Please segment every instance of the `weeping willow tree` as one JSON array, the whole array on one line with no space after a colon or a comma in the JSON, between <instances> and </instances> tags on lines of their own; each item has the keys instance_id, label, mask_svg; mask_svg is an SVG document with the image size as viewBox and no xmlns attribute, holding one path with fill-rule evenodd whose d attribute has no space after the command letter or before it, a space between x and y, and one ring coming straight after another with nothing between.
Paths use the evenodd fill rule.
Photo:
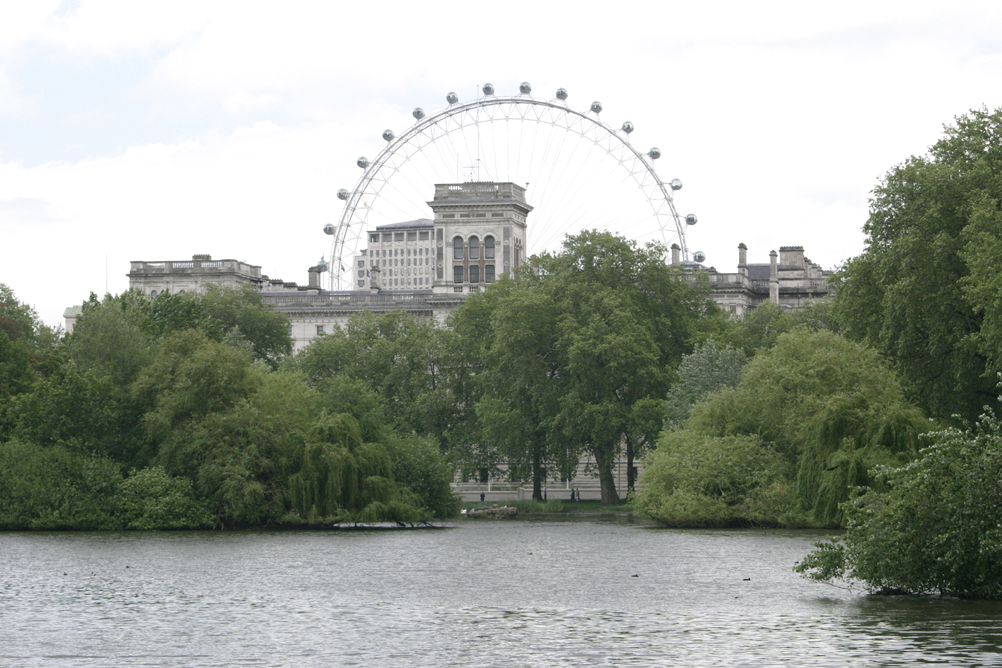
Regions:
<instances>
[{"instance_id":1,"label":"weeping willow tree","mask_svg":"<svg viewBox=\"0 0 1002 668\"><path fill-rule=\"evenodd\" d=\"M429 512L420 508L420 501L410 490L401 488L393 481L393 462L387 449L381 444L363 442L357 420L347 414L322 414L313 425L296 470L288 479L289 498L293 511L310 523L367 523L391 521L399 523L424 521L430 518Z\"/></svg>"},{"instance_id":2,"label":"weeping willow tree","mask_svg":"<svg viewBox=\"0 0 1002 668\"><path fill-rule=\"evenodd\" d=\"M713 394L694 406L683 431L700 436L690 448L727 452L716 439L743 436L753 437L784 461L785 483L796 492L783 495L785 507L776 512L774 519L779 524L840 525L845 521L840 507L857 487L875 484L870 472L877 466L901 466L917 456L918 437L931 427L918 409L906 402L898 379L873 351L830 332L800 329L781 335L772 349L760 353L745 367L739 385ZM730 500L732 506L743 504L756 493L753 487L743 498ZM763 486L777 483L773 475L761 478ZM677 449L677 439L668 438L665 447Z\"/></svg>"}]
</instances>

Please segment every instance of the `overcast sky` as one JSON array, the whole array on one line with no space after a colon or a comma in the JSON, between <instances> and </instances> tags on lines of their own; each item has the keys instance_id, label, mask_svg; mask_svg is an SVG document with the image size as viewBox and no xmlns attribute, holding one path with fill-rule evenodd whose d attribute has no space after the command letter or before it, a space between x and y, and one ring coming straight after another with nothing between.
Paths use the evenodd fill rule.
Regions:
<instances>
[{"instance_id":1,"label":"overcast sky","mask_svg":"<svg viewBox=\"0 0 1002 668\"><path fill-rule=\"evenodd\" d=\"M808 257L829 269L861 251L869 192L890 167L926 150L954 117L974 107L1002 107L1002 4L993 2L626 2L381 3L377 2L84 2L34 0L0 4L0 282L8 284L50 324L61 323L62 310L94 293L127 289L128 261L186 259L195 253L246 260L273 277L305 283L307 268L330 249L321 227L341 216L337 188L351 188L361 174L354 159L379 152L383 128L408 128L413 107L441 109L450 90L469 100L480 83L493 82L499 93L516 94L520 81L531 81L534 95L548 99L562 85L577 109L601 99L609 125L633 121L637 145L660 147L663 156L655 165L663 179L679 177L686 183L675 199L682 213L696 212L700 222L686 234L690 250L703 250L720 271L735 271L738 242L749 245L749 262L764 262L779 245L804 245Z\"/></svg>"}]
</instances>

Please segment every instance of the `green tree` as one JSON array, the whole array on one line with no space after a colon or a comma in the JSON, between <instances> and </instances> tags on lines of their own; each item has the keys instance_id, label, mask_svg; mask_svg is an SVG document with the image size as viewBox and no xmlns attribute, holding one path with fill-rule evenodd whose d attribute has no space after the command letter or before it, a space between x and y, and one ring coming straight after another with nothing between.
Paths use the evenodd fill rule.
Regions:
<instances>
[{"instance_id":1,"label":"green tree","mask_svg":"<svg viewBox=\"0 0 1002 668\"><path fill-rule=\"evenodd\" d=\"M120 517L118 490L122 479L118 465L106 458L82 454L58 445L44 448L17 440L0 443L0 528L16 530L31 529L48 529L112 530L123 528Z\"/></svg>"},{"instance_id":2,"label":"green tree","mask_svg":"<svg viewBox=\"0 0 1002 668\"><path fill-rule=\"evenodd\" d=\"M70 357L83 372L90 371L99 376L109 376L118 387L126 388L137 378L141 370L151 363L156 353L155 339L150 333L146 316L140 311L140 304L146 298L138 293L130 292L117 297L108 295L100 302L94 293L83 306L72 333L65 338Z\"/></svg>"},{"instance_id":3,"label":"green tree","mask_svg":"<svg viewBox=\"0 0 1002 668\"><path fill-rule=\"evenodd\" d=\"M637 512L657 520L667 526L710 527L760 525L774 526L790 522L786 514L797 493L789 482L788 466L782 457L755 435L714 437L690 431L675 430L664 433L655 452L646 460L641 491L634 497L634 507Z\"/></svg>"},{"instance_id":4,"label":"green tree","mask_svg":"<svg viewBox=\"0 0 1002 668\"><path fill-rule=\"evenodd\" d=\"M949 429L927 435L929 446L923 449L919 458L903 467L878 470L878 485L870 488L846 503L847 529L843 536L819 544L795 569L811 578L822 581L845 580L862 582L870 591L917 593L935 592L954 596L1002 599L1002 432L995 416L987 415L974 430Z\"/></svg>"},{"instance_id":5,"label":"green tree","mask_svg":"<svg viewBox=\"0 0 1002 668\"><path fill-rule=\"evenodd\" d=\"M535 498L542 499L541 483L548 464L570 468L582 452L595 456L604 503L618 500L611 465L625 443L629 454L634 446L645 442L651 432L650 401L660 401L667 390L670 373L688 347L699 318L709 312L704 294L663 261L663 248L652 246L642 249L620 237L601 232L585 232L567 239L560 253L530 258L515 280L501 280L482 296L468 298L451 321L460 335L483 342L467 351L480 358L476 366L476 412L483 440L495 444L513 470L531 474Z\"/></svg>"},{"instance_id":6,"label":"green tree","mask_svg":"<svg viewBox=\"0 0 1002 668\"><path fill-rule=\"evenodd\" d=\"M975 110L957 118L926 156L912 157L890 170L874 190L866 230L866 249L839 272L835 280L836 310L847 336L872 346L888 358L905 381L907 392L930 414L945 419L956 414L969 421L975 420L985 404L996 404L994 371L989 362L998 343L992 322L982 335L983 321L995 318L993 283L998 268L991 265L992 253L997 252L999 208L1002 204L1002 111Z\"/></svg>"},{"instance_id":7,"label":"green tree","mask_svg":"<svg viewBox=\"0 0 1002 668\"><path fill-rule=\"evenodd\" d=\"M119 485L119 494L125 528L135 530L162 530L207 528L213 525L214 519L201 502L196 499L189 479L170 477L160 466L134 472Z\"/></svg>"},{"instance_id":8,"label":"green tree","mask_svg":"<svg viewBox=\"0 0 1002 668\"><path fill-rule=\"evenodd\" d=\"M711 393L725 387L733 387L739 383L742 370L748 359L744 351L730 346L719 347L712 338L694 347L693 353L683 356L677 371L678 380L669 390L665 407L664 422L670 428L680 428L688 418L693 405Z\"/></svg>"},{"instance_id":9,"label":"green tree","mask_svg":"<svg viewBox=\"0 0 1002 668\"><path fill-rule=\"evenodd\" d=\"M779 453L787 464L788 481L797 488L797 506L787 508L788 517L800 511L808 524L837 525L843 520L839 506L855 487L873 482L868 472L876 465L900 466L916 455L918 435L930 428L918 410L906 402L898 379L873 350L828 332L800 328L780 336L772 349L760 352L745 366L739 385L714 392L692 408L685 430L711 437L754 436Z\"/></svg>"},{"instance_id":10,"label":"green tree","mask_svg":"<svg viewBox=\"0 0 1002 668\"><path fill-rule=\"evenodd\" d=\"M296 356L290 366L301 372L312 386L319 388L337 376L361 381L380 397L385 409L384 417L393 428L406 432L441 437L449 421L452 402L448 395L448 383L444 376L446 365L443 341L447 334L430 321L413 317L404 311L392 311L385 314L362 313L351 318L345 327L336 327L333 332L314 341Z\"/></svg>"},{"instance_id":11,"label":"green tree","mask_svg":"<svg viewBox=\"0 0 1002 668\"><path fill-rule=\"evenodd\" d=\"M234 332L238 332L240 337L250 344L255 358L262 360L275 368L282 359L293 351L288 317L262 301L260 292L250 287L230 289L208 284L198 299L207 316L217 322L223 334L235 339Z\"/></svg>"}]
</instances>

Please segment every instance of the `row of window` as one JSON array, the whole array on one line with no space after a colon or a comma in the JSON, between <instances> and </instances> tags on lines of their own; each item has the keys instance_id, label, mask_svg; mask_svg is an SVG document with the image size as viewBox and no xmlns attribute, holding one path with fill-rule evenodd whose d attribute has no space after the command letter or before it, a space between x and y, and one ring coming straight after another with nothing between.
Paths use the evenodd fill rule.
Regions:
<instances>
[{"instance_id":1,"label":"row of window","mask_svg":"<svg viewBox=\"0 0 1002 668\"><path fill-rule=\"evenodd\" d=\"M392 263L388 260L381 265L379 259L371 260L371 266L380 266L384 267L397 266L405 266L405 259L400 258L392 260ZM413 263L415 266L420 265L426 266L430 264L430 257L423 258L414 258ZM406 258L406 266L412 266L412 258ZM359 261L358 266L361 267L365 266L364 261Z\"/></svg>"},{"instance_id":2,"label":"row of window","mask_svg":"<svg viewBox=\"0 0 1002 668\"><path fill-rule=\"evenodd\" d=\"M380 255L380 249L374 249L372 250L364 249L359 253L363 256L369 255L371 257L388 257L404 256L406 251L406 256L411 256L413 251L413 255L431 255L431 247L419 247L417 248L407 248L383 249Z\"/></svg>"},{"instance_id":3,"label":"row of window","mask_svg":"<svg viewBox=\"0 0 1002 668\"><path fill-rule=\"evenodd\" d=\"M405 241L405 233L406 235L406 241L429 240L430 236L430 231L422 231L418 232L412 231L407 232L385 233L370 233L370 243L377 243L381 240L385 243Z\"/></svg>"},{"instance_id":4,"label":"row of window","mask_svg":"<svg viewBox=\"0 0 1002 668\"><path fill-rule=\"evenodd\" d=\"M487 213L478 213L468 212L464 213L458 214L458 218L482 218L487 217ZM506 216L504 212L491 212L489 217L495 218ZM448 219L456 219L457 214L441 214L439 218Z\"/></svg>"},{"instance_id":5,"label":"row of window","mask_svg":"<svg viewBox=\"0 0 1002 668\"><path fill-rule=\"evenodd\" d=\"M491 283L495 281L495 265L489 264L484 266L484 282ZM480 283L480 267L477 265L471 265L469 268L469 283ZM465 270L461 264L454 266L454 283L464 283Z\"/></svg>"},{"instance_id":6,"label":"row of window","mask_svg":"<svg viewBox=\"0 0 1002 668\"><path fill-rule=\"evenodd\" d=\"M477 261L480 257L480 239L476 236L470 236L468 244L468 259ZM486 236L483 241L484 259L495 259L495 240L493 236ZM454 251L454 260L464 260L464 241L462 237L456 236L453 241Z\"/></svg>"}]
</instances>

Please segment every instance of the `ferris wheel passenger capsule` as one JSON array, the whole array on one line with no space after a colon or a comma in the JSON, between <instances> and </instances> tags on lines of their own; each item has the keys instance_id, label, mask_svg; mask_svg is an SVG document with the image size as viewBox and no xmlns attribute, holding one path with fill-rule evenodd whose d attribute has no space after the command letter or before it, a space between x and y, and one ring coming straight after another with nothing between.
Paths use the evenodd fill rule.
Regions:
<instances>
[{"instance_id":1,"label":"ferris wheel passenger capsule","mask_svg":"<svg viewBox=\"0 0 1002 668\"><path fill-rule=\"evenodd\" d=\"M495 91L494 87L491 83L486 83L482 88L483 92L485 96L489 96L494 95Z\"/></svg>"},{"instance_id":2,"label":"ferris wheel passenger capsule","mask_svg":"<svg viewBox=\"0 0 1002 668\"><path fill-rule=\"evenodd\" d=\"M675 178L670 182L670 186L673 191L679 191L682 187L682 182L679 178Z\"/></svg>"},{"instance_id":3,"label":"ferris wheel passenger capsule","mask_svg":"<svg viewBox=\"0 0 1002 668\"><path fill-rule=\"evenodd\" d=\"M557 89L556 94L557 99L566 100L568 96L568 93L566 89L561 87Z\"/></svg>"},{"instance_id":4,"label":"ferris wheel passenger capsule","mask_svg":"<svg viewBox=\"0 0 1002 668\"><path fill-rule=\"evenodd\" d=\"M696 224L698 220L696 215L692 213L686 215L685 220L686 224L691 226Z\"/></svg>"},{"instance_id":5,"label":"ferris wheel passenger capsule","mask_svg":"<svg viewBox=\"0 0 1002 668\"><path fill-rule=\"evenodd\" d=\"M356 162L357 166L363 169L367 168L369 164L369 160L363 156L358 158Z\"/></svg>"},{"instance_id":6,"label":"ferris wheel passenger capsule","mask_svg":"<svg viewBox=\"0 0 1002 668\"><path fill-rule=\"evenodd\" d=\"M602 104L598 101L593 101L590 107L590 110L598 115L602 110Z\"/></svg>"},{"instance_id":7,"label":"ferris wheel passenger capsule","mask_svg":"<svg viewBox=\"0 0 1002 668\"><path fill-rule=\"evenodd\" d=\"M627 121L622 124L622 131L628 134L632 133L634 130L634 126L632 122Z\"/></svg>"},{"instance_id":8,"label":"ferris wheel passenger capsule","mask_svg":"<svg viewBox=\"0 0 1002 668\"><path fill-rule=\"evenodd\" d=\"M700 263L704 262L706 259L706 254L701 251L696 251L693 256L695 262Z\"/></svg>"},{"instance_id":9,"label":"ferris wheel passenger capsule","mask_svg":"<svg viewBox=\"0 0 1002 668\"><path fill-rule=\"evenodd\" d=\"M647 155L653 160L655 160L661 157L661 151L656 147L652 147Z\"/></svg>"},{"instance_id":10,"label":"ferris wheel passenger capsule","mask_svg":"<svg viewBox=\"0 0 1002 668\"><path fill-rule=\"evenodd\" d=\"M449 92L446 97L447 102L452 105L458 102L458 95L454 92Z\"/></svg>"},{"instance_id":11,"label":"ferris wheel passenger capsule","mask_svg":"<svg viewBox=\"0 0 1002 668\"><path fill-rule=\"evenodd\" d=\"M418 120L420 120L425 117L425 111L420 107L416 107L412 112L413 117Z\"/></svg>"},{"instance_id":12,"label":"ferris wheel passenger capsule","mask_svg":"<svg viewBox=\"0 0 1002 668\"><path fill-rule=\"evenodd\" d=\"M520 93L524 95L527 95L531 93L531 85L527 82L522 82L519 87Z\"/></svg>"},{"instance_id":13,"label":"ferris wheel passenger capsule","mask_svg":"<svg viewBox=\"0 0 1002 668\"><path fill-rule=\"evenodd\" d=\"M337 197L341 200L347 200L350 194L347 190L342 188L337 191Z\"/></svg>"},{"instance_id":14,"label":"ferris wheel passenger capsule","mask_svg":"<svg viewBox=\"0 0 1002 668\"><path fill-rule=\"evenodd\" d=\"M335 226L330 223L326 223L323 228L324 233L328 235L334 235L335 231Z\"/></svg>"},{"instance_id":15,"label":"ferris wheel passenger capsule","mask_svg":"<svg viewBox=\"0 0 1002 668\"><path fill-rule=\"evenodd\" d=\"M395 136L391 129L387 129L382 132L382 137L385 141L390 142L394 140Z\"/></svg>"}]
</instances>

